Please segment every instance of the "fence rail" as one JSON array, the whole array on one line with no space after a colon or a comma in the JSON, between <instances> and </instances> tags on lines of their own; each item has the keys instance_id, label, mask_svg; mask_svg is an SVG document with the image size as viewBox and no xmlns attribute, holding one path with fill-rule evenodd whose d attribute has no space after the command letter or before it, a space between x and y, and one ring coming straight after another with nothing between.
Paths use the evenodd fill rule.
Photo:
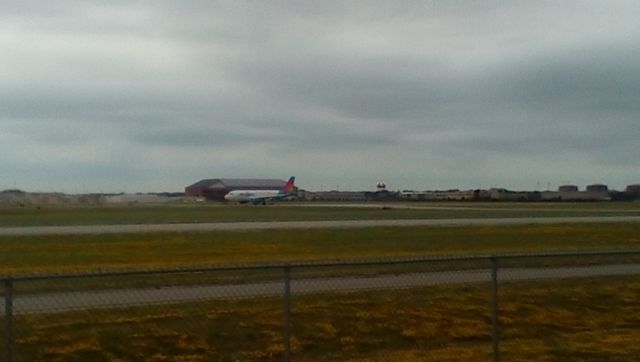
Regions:
<instances>
[{"instance_id":1,"label":"fence rail","mask_svg":"<svg viewBox=\"0 0 640 362\"><path fill-rule=\"evenodd\" d=\"M113 343L126 333L149 353L168 357L186 354L204 360L231 356L241 360L321 360L382 355L380 360L405 358L424 359L446 353L460 354L460 360L470 352L469 360L488 359L499 362L523 352L517 342L533 343L526 325L513 324L514 320L522 320L533 328L546 328L547 333L561 333L554 325L576 305L590 313L602 308L602 296L614 299L620 294L620 311L626 333L640 336L640 321L628 311L640 311L640 301L628 296L640 291L640 250L614 250L573 253L564 252L363 260L294 262L256 265L237 265L149 270L97 271L92 273L4 276L0 316L3 320L2 342L4 361L11 362L38 359L63 360L73 353L103 354L124 360L147 359L152 356L119 355L124 350ZM254 343L247 346L230 345L226 338L239 333ZM622 358L640 356L640 350L630 345ZM88 335L77 335L74 324L85 327ZM549 342L541 350L551 353L567 353L558 349L549 352ZM46 334L55 332L56 338L46 340ZM537 298L547 304L535 306ZM69 343L63 348L55 343ZM603 346L601 354L611 349Z\"/></svg>"}]
</instances>

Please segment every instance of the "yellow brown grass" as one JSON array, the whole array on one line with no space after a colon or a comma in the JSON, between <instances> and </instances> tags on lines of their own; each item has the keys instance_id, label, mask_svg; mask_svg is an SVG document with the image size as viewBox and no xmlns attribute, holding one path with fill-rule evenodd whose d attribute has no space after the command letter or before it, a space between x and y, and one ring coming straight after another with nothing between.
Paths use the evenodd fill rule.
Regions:
<instances>
[{"instance_id":1,"label":"yellow brown grass","mask_svg":"<svg viewBox=\"0 0 640 362\"><path fill-rule=\"evenodd\" d=\"M137 361L281 360L283 352L282 301L276 297L244 300L216 301L189 304L78 312L55 315L30 315L17 317L18 336L16 349L24 360L71 361ZM416 361L468 361L491 360L490 287L486 284L473 285L425 287L402 290L319 294L295 296L292 302L292 348L295 360L308 361L342 360L355 361L411 360ZM640 303L640 279L633 277L603 278L501 283L500 288L500 347L505 360L526 361L607 360L635 361L640 358Z\"/></svg>"}]
</instances>

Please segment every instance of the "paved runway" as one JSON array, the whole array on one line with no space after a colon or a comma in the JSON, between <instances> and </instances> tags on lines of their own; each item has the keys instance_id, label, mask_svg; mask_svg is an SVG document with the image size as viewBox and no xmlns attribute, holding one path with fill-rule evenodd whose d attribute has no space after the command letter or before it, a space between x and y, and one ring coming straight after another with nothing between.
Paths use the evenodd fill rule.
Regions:
<instances>
[{"instance_id":1,"label":"paved runway","mask_svg":"<svg viewBox=\"0 0 640 362\"><path fill-rule=\"evenodd\" d=\"M551 207L544 203L529 203L526 207L518 205L490 204L487 206L479 206L472 203L468 203L464 205L457 204L452 206L448 206L441 203L436 205L408 203L317 203L312 203L288 204L287 207L316 208L351 208L380 209L384 207L392 209L425 210L472 211L517 211L554 212L591 213L595 212L604 214L611 213L639 213L640 209L636 208L615 208L611 209L601 208L596 209L587 207Z\"/></svg>"},{"instance_id":2,"label":"paved runway","mask_svg":"<svg viewBox=\"0 0 640 362\"><path fill-rule=\"evenodd\" d=\"M55 235L88 234L166 232L238 231L266 230L275 229L308 229L331 228L403 227L418 226L459 226L482 225L516 225L539 224L588 223L640 223L640 216L592 216L588 217L538 217L516 218L467 218L445 219L355 220L296 221L264 222L236 222L202 223L162 224L116 225L51 226L15 227L0 227L0 236L25 235Z\"/></svg>"},{"instance_id":3,"label":"paved runway","mask_svg":"<svg viewBox=\"0 0 640 362\"><path fill-rule=\"evenodd\" d=\"M160 288L147 288L78 292L54 293L23 296L18 295L14 297L13 308L15 314L42 313L56 313L69 311L180 303L203 301L274 296L282 296L284 292L284 283L280 281L225 285L183 286ZM291 291L293 295L335 292L345 292L388 289L399 289L438 285L449 285L486 282L491 280L490 269L464 270L383 275L368 277L341 277L291 280ZM640 275L640 264L615 264L582 267L528 268L518 268L500 269L498 276L500 282L594 277L605 276ZM0 304L0 316L5 312L4 299Z\"/></svg>"}]
</instances>

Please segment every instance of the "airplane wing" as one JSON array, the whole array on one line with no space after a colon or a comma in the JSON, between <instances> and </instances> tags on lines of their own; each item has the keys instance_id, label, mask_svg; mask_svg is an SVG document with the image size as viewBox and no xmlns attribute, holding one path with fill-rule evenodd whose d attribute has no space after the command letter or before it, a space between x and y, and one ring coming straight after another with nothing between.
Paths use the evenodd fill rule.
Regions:
<instances>
[{"instance_id":1,"label":"airplane wing","mask_svg":"<svg viewBox=\"0 0 640 362\"><path fill-rule=\"evenodd\" d=\"M271 198L261 197L251 197L253 198L249 198L249 200L252 204L256 205L261 204L266 204L266 202Z\"/></svg>"},{"instance_id":2,"label":"airplane wing","mask_svg":"<svg viewBox=\"0 0 640 362\"><path fill-rule=\"evenodd\" d=\"M285 198L293 196L292 194L282 194L280 195L271 196L265 197L261 197L257 196L248 198L250 199L248 200L255 205L260 204L265 204L270 201L285 199Z\"/></svg>"}]
</instances>

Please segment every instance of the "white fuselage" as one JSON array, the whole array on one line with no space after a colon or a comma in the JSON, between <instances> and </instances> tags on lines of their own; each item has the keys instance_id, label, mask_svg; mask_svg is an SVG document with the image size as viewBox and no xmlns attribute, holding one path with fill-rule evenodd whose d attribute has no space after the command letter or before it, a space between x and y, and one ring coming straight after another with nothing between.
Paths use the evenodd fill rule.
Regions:
<instances>
[{"instance_id":1,"label":"white fuselage","mask_svg":"<svg viewBox=\"0 0 640 362\"><path fill-rule=\"evenodd\" d=\"M257 200L260 201L265 201L270 200L276 198L282 198L288 194L278 190L236 190L230 192L224 196L225 200L236 202L252 202Z\"/></svg>"},{"instance_id":2,"label":"white fuselage","mask_svg":"<svg viewBox=\"0 0 640 362\"><path fill-rule=\"evenodd\" d=\"M295 177L291 176L287 183L284 185L283 189L277 190L270 189L238 190L234 190L225 195L224 199L228 201L243 203L250 202L254 204L258 204L260 203L265 204L269 201L273 201L287 198L295 196L295 187L294 185Z\"/></svg>"}]
</instances>

